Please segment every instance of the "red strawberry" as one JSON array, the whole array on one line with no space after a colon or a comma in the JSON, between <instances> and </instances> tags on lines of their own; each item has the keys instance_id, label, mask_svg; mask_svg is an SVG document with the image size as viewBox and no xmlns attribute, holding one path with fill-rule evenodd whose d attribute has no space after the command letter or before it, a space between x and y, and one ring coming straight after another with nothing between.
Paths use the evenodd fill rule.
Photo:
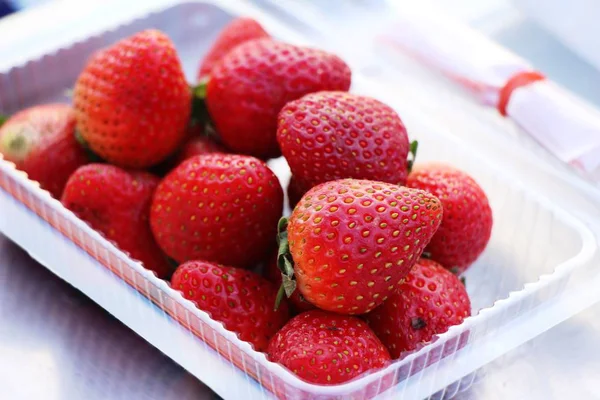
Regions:
<instances>
[{"instance_id":1,"label":"red strawberry","mask_svg":"<svg viewBox=\"0 0 600 400\"><path fill-rule=\"evenodd\" d=\"M177 165L190 158L199 155L203 155L217 153L226 153L226 150L212 139L206 136L196 136L191 138L186 142L178 153L176 158L175 165Z\"/></svg>"},{"instance_id":2,"label":"red strawberry","mask_svg":"<svg viewBox=\"0 0 600 400\"><path fill-rule=\"evenodd\" d=\"M485 248L490 238L493 223L492 212L486 194L476 182L467 174L450 166L432 163L417 166L409 176L407 186L424 190L430 192L441 200L444 210L444 218L438 231L434 236L426 249L430 257L456 273L462 273L478 258Z\"/></svg>"},{"instance_id":3,"label":"red strawberry","mask_svg":"<svg viewBox=\"0 0 600 400\"><path fill-rule=\"evenodd\" d=\"M257 21L248 17L240 17L235 19L225 26L202 61L197 74L198 79L208 76L216 63L222 59L225 55L239 45L253 39L267 38L270 36Z\"/></svg>"},{"instance_id":4,"label":"red strawberry","mask_svg":"<svg viewBox=\"0 0 600 400\"><path fill-rule=\"evenodd\" d=\"M107 161L125 167L147 167L163 160L177 149L183 140L191 109L191 94L173 44L167 36L157 30L146 30L123 40L110 47L95 54L90 60L80 75L75 86L73 100L76 111L77 127L83 138L92 150Z\"/></svg>"},{"instance_id":5,"label":"red strawberry","mask_svg":"<svg viewBox=\"0 0 600 400\"><path fill-rule=\"evenodd\" d=\"M229 53L214 67L207 89L206 104L212 120L224 144L234 152L252 155L264 159L281 155L276 139L277 123L277 114L286 103L309 93L322 90L349 90L351 75L349 67L338 57L320 50L300 47L267 39L260 39L247 42L237 47Z\"/></svg>"},{"instance_id":6,"label":"red strawberry","mask_svg":"<svg viewBox=\"0 0 600 400\"><path fill-rule=\"evenodd\" d=\"M184 133L185 141L189 141L195 138L205 136L205 130L203 124L199 123L195 120L191 119L185 130L185 135Z\"/></svg>"},{"instance_id":7,"label":"red strawberry","mask_svg":"<svg viewBox=\"0 0 600 400\"><path fill-rule=\"evenodd\" d=\"M309 188L328 181L345 178L368 179L402 185L406 182L409 145L406 129L397 113L386 105L374 99L344 92L317 92L286 104L281 110L278 117L277 139L281 149L299 186Z\"/></svg>"},{"instance_id":8,"label":"red strawberry","mask_svg":"<svg viewBox=\"0 0 600 400\"><path fill-rule=\"evenodd\" d=\"M227 150L209 136L205 136L202 124L194 123L190 123L186 129L185 135L186 139L180 149L173 155L163 162L148 169L152 173L158 176L164 177L169 172L185 160L194 156L215 153L226 153Z\"/></svg>"},{"instance_id":9,"label":"red strawberry","mask_svg":"<svg viewBox=\"0 0 600 400\"><path fill-rule=\"evenodd\" d=\"M155 193L151 213L151 225L158 243L168 255L181 263L189 260L200 259L241 267L248 267L264 259L273 246L277 228L277 222L283 207L283 192L277 178L265 163L252 157L226 154L213 154L192 157L181 164L163 179Z\"/></svg>"},{"instance_id":10,"label":"red strawberry","mask_svg":"<svg viewBox=\"0 0 600 400\"><path fill-rule=\"evenodd\" d=\"M22 111L9 118L0 129L0 151L6 160L13 162L17 168L26 172L31 179L39 182L41 187L49 191L54 197L59 198L70 175L79 167L87 163L88 159L84 150L77 142L75 138L75 118L72 108L65 104L50 104L33 107Z\"/></svg>"},{"instance_id":11,"label":"red strawberry","mask_svg":"<svg viewBox=\"0 0 600 400\"><path fill-rule=\"evenodd\" d=\"M277 285L278 288L282 285L282 278L281 271L277 264L277 258L278 256L276 252L271 258L266 266L266 270L265 277L271 282ZM296 312L302 312L311 310L316 308L310 303L302 296L298 290L295 290L288 300L293 307Z\"/></svg>"},{"instance_id":12,"label":"red strawberry","mask_svg":"<svg viewBox=\"0 0 600 400\"><path fill-rule=\"evenodd\" d=\"M345 316L328 313L320 310L314 310L300 314L288 322L273 338L269 344L268 351L268 356L271 361L282 364L301 378L315 384L339 384L350 380L370 370L384 367L390 360L389 353L365 322L355 317Z\"/></svg>"},{"instance_id":13,"label":"red strawberry","mask_svg":"<svg viewBox=\"0 0 600 400\"><path fill-rule=\"evenodd\" d=\"M220 265L203 261L189 261L179 266L173 275L171 282L173 288L181 291L185 298L193 301L199 309L206 311L214 319L223 323L226 329L237 333L240 339L251 343L257 351L266 351L269 340L287 321L289 317L288 306L284 303L275 311L273 307L277 292L277 287L258 275L250 271Z\"/></svg>"},{"instance_id":14,"label":"red strawberry","mask_svg":"<svg viewBox=\"0 0 600 400\"><path fill-rule=\"evenodd\" d=\"M419 344L428 342L436 335L447 331L450 326L461 324L471 313L470 301L464 285L460 282L459 278L434 261L426 259L420 259L406 277L405 283L401 285L398 292L394 294L382 305L366 315L367 321L373 330L386 346L393 358L399 358L402 352L415 350Z\"/></svg>"},{"instance_id":15,"label":"red strawberry","mask_svg":"<svg viewBox=\"0 0 600 400\"><path fill-rule=\"evenodd\" d=\"M292 176L288 185L287 190L288 199L288 203L291 209L295 207L302 197L308 190L301 186L301 183L293 176Z\"/></svg>"},{"instance_id":16,"label":"red strawberry","mask_svg":"<svg viewBox=\"0 0 600 400\"><path fill-rule=\"evenodd\" d=\"M442 209L440 201L428 193L391 184L364 180L344 179L319 185L311 189L300 201L290 217L287 232L290 254L293 260L293 270L298 288L307 301L322 309L344 314L361 314L369 312L388 298L403 282L405 277L437 229L442 218ZM284 281L288 293L293 286ZM285 241L285 233L279 239Z\"/></svg>"},{"instance_id":17,"label":"red strawberry","mask_svg":"<svg viewBox=\"0 0 600 400\"><path fill-rule=\"evenodd\" d=\"M106 238L114 242L122 250L129 253L131 257L142 262L145 267L156 272L159 277L166 277L172 272L172 268L154 240L148 220L152 195L159 181L157 177L144 172L129 172L114 166L102 164L90 164L77 169L67 182L61 201L65 206L91 225L91 227L103 233Z\"/></svg>"}]
</instances>

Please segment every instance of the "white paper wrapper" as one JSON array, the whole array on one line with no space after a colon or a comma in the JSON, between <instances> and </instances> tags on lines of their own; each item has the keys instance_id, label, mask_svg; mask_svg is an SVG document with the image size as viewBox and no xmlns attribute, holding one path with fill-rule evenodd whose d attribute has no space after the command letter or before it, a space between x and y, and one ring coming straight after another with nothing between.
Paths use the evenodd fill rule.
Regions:
<instances>
[{"instance_id":1,"label":"white paper wrapper","mask_svg":"<svg viewBox=\"0 0 600 400\"><path fill-rule=\"evenodd\" d=\"M380 39L393 44L393 48L404 51L428 65L441 71L469 91L482 104L499 108L502 90L513 77L535 70L528 62L495 43L476 31L438 12L435 8L413 2L396 8L395 20ZM594 179L600 180L600 112L559 86L547 80L538 80L509 91L506 114L560 160L576 167Z\"/></svg>"}]
</instances>

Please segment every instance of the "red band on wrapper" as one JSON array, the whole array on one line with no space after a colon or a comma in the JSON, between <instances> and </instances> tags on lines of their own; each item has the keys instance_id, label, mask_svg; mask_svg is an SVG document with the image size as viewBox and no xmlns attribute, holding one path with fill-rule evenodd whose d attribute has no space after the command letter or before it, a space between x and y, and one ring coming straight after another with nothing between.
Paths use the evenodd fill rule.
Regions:
<instances>
[{"instance_id":1,"label":"red band on wrapper","mask_svg":"<svg viewBox=\"0 0 600 400\"><path fill-rule=\"evenodd\" d=\"M544 80L545 76L539 72L535 71L525 71L517 74L510 78L508 81L500 91L499 94L499 98L497 107L499 111L502 116L507 116L507 112L506 109L511 96L513 92L517 89L528 85L537 81Z\"/></svg>"}]
</instances>

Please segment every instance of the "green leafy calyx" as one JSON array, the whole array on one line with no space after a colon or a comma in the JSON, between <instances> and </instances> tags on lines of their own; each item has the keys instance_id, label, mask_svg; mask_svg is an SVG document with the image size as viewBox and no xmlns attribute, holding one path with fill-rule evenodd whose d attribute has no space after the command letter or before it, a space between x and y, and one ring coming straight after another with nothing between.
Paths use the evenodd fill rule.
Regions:
<instances>
[{"instance_id":1,"label":"green leafy calyx","mask_svg":"<svg viewBox=\"0 0 600 400\"><path fill-rule=\"evenodd\" d=\"M282 276L282 283L279 289L276 301L275 309L277 309L285 293L285 297L290 297L296 289L296 282L294 276L294 266L293 259L291 255L289 247L287 227L288 223L288 218L283 217L279 220L278 227L278 233L277 240L278 244L277 265L281 272Z\"/></svg>"},{"instance_id":2,"label":"green leafy calyx","mask_svg":"<svg viewBox=\"0 0 600 400\"><path fill-rule=\"evenodd\" d=\"M410 143L409 152L409 158L407 162L408 171L409 173L411 172L415 162L418 149L418 142L419 141L415 140Z\"/></svg>"}]
</instances>

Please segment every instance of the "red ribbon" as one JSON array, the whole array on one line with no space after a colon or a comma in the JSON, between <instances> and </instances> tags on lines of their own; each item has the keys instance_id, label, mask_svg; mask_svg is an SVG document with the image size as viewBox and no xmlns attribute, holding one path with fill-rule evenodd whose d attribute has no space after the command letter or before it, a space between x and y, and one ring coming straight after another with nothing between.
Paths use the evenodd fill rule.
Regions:
<instances>
[{"instance_id":1,"label":"red ribbon","mask_svg":"<svg viewBox=\"0 0 600 400\"><path fill-rule=\"evenodd\" d=\"M535 71L528 71L524 72L521 72L511 77L500 91L499 94L499 99L497 108L502 116L507 116L507 107L512 93L517 89L528 85L537 81L544 80L545 76L539 72Z\"/></svg>"}]
</instances>

